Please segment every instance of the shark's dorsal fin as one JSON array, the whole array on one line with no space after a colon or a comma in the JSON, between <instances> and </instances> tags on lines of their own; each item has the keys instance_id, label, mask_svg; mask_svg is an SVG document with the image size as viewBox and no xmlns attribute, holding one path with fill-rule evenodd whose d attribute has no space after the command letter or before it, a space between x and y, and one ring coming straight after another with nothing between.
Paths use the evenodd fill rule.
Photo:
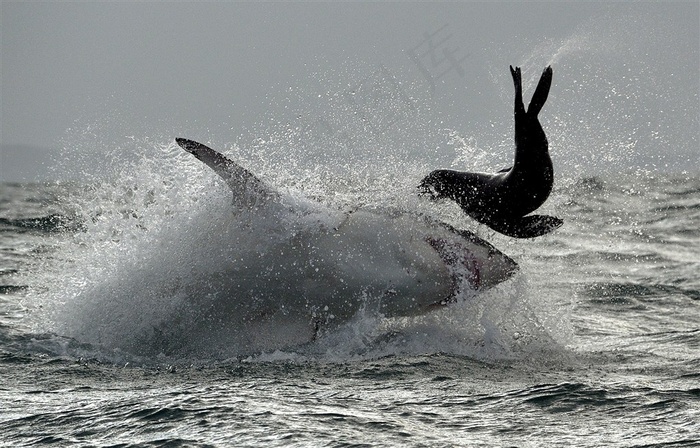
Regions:
<instances>
[{"instance_id":1,"label":"shark's dorsal fin","mask_svg":"<svg viewBox=\"0 0 700 448\"><path fill-rule=\"evenodd\" d=\"M239 165L216 151L200 143L190 140L182 138L176 138L177 144L185 150L207 165L219 175L227 184L233 193L233 200L234 204L244 207L252 207L263 202L277 197L277 193L268 186L249 171Z\"/></svg>"}]
</instances>

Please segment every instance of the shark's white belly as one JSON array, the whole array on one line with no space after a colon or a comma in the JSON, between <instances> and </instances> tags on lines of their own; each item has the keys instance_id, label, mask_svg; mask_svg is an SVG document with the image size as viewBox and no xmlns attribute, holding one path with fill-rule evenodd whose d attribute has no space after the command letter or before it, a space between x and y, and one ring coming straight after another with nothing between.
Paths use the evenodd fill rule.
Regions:
<instances>
[{"instance_id":1,"label":"shark's white belly","mask_svg":"<svg viewBox=\"0 0 700 448\"><path fill-rule=\"evenodd\" d=\"M253 244L249 247L240 246L222 266L222 270L196 283L198 289L190 291L194 299L209 302L201 308L211 310L210 320L215 321L236 317L251 322L270 320L275 316L293 316L311 322L343 322L364 308L388 317L417 315L428 311L438 304L454 297L456 290L491 286L508 278L516 268L514 262L486 246L469 241L445 227L411 214L387 214L370 211L355 211L337 220L335 228L320 224L289 233L288 238L271 238L261 235L259 239L276 242L266 246ZM442 241L450 252L447 257L436 250L434 241ZM257 227L250 232L261 232Z\"/></svg>"},{"instance_id":2,"label":"shark's white belly","mask_svg":"<svg viewBox=\"0 0 700 448\"><path fill-rule=\"evenodd\" d=\"M339 226L332 228L321 225L303 229L284 238L269 239L275 243L264 246L256 244L238 246L239 250L231 253L230 259L222 264L222 269L197 282L198 288L190 293L195 299L209 298L218 314L225 314L227 308L240 315L242 310L247 310L246 320L264 319L279 313L332 319L338 321L349 319L362 307L371 306L386 316L421 314L429 306L450 296L453 286L451 274L439 255L426 239L432 229L425 224L407 216L395 218L371 212L357 211L338 221Z\"/></svg>"},{"instance_id":3,"label":"shark's white belly","mask_svg":"<svg viewBox=\"0 0 700 448\"><path fill-rule=\"evenodd\" d=\"M447 267L427 240L429 228L420 222L405 216L395 217L362 211L352 212L337 229L315 235L308 241L308 251L298 252L305 260L301 284L304 298L311 306L329 308L334 315L340 317L349 317L356 313L360 306L366 306L368 298L375 301L381 313L388 316L417 314L423 311L430 305L448 298L452 292L452 279Z\"/></svg>"}]
</instances>

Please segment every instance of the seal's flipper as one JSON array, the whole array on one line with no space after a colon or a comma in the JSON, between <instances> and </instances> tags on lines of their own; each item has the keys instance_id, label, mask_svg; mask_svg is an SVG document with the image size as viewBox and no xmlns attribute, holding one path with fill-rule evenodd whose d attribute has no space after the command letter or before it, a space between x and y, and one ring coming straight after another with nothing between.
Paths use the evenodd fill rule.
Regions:
<instances>
[{"instance_id":1,"label":"seal's flipper","mask_svg":"<svg viewBox=\"0 0 700 448\"><path fill-rule=\"evenodd\" d=\"M528 115L536 117L539 113L545 102L546 102L552 81L552 70L551 66L547 66L544 70L527 110Z\"/></svg>"},{"instance_id":2,"label":"seal's flipper","mask_svg":"<svg viewBox=\"0 0 700 448\"><path fill-rule=\"evenodd\" d=\"M487 225L498 232L510 237L519 238L534 238L549 233L559 227L563 224L563 220L556 217L545 215L530 215L511 221L489 222Z\"/></svg>"},{"instance_id":3,"label":"seal's flipper","mask_svg":"<svg viewBox=\"0 0 700 448\"><path fill-rule=\"evenodd\" d=\"M203 162L218 174L227 184L234 194L234 203L243 206L251 206L259 201L275 197L276 193L249 171L224 156L216 151L202 144L195 141L182 138L176 138L177 144Z\"/></svg>"},{"instance_id":4,"label":"seal's flipper","mask_svg":"<svg viewBox=\"0 0 700 448\"><path fill-rule=\"evenodd\" d=\"M515 91L514 108L516 117L521 116L525 114L525 110L523 101L522 96L522 89L521 72L520 67L514 67L510 66L510 70L512 75Z\"/></svg>"}]
</instances>

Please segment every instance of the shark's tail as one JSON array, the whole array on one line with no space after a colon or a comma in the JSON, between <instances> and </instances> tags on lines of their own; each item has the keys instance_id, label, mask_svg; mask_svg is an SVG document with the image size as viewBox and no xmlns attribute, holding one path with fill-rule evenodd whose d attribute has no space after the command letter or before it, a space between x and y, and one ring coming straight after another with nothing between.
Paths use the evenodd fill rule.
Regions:
<instances>
[{"instance_id":1,"label":"shark's tail","mask_svg":"<svg viewBox=\"0 0 700 448\"><path fill-rule=\"evenodd\" d=\"M536 117L539 113L547 99L552 81L552 70L551 66L547 66L544 70L527 110L528 115Z\"/></svg>"}]
</instances>

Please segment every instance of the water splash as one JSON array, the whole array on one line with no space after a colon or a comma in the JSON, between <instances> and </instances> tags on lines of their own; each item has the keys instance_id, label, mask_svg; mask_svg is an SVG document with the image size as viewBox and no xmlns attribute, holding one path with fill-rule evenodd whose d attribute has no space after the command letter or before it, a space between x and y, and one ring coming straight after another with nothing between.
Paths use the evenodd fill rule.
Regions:
<instances>
[{"instance_id":1,"label":"water splash","mask_svg":"<svg viewBox=\"0 0 700 448\"><path fill-rule=\"evenodd\" d=\"M621 13L612 8L605 8L600 13L581 24L569 35L561 39L550 39L534 44L533 50L524 57L522 65L527 68L553 65L555 72L555 86L545 112L541 118L548 135L553 156L559 163L558 169L562 172L612 174L640 169L665 171L683 169L691 160L696 160L697 138L686 129L699 129L698 94L678 87L693 85L691 78L697 71L693 64L697 59L697 48L686 53L681 45L674 45L674 23L666 16L655 14L652 10L637 14ZM540 73L532 69L523 80L527 90L534 87Z\"/></svg>"},{"instance_id":2,"label":"water splash","mask_svg":"<svg viewBox=\"0 0 700 448\"><path fill-rule=\"evenodd\" d=\"M216 275L226 266L253 259L245 250L263 253L274 243L277 234L282 238L293 229L286 222L266 222L232 212L229 190L203 165L171 143L142 149L140 162L120 168L112 180L75 188L64 198L84 219L84 230L63 236L55 256L45 260L43 272L32 280L35 333L49 332L95 346L96 356L121 361L130 359L223 359L291 347L298 356L335 360L424 352L449 352L489 359L517 356L522 334L533 334L538 341L544 335L530 319L512 318L507 330L501 326L502 313L526 316L527 300L516 301L514 297L524 297L522 291L498 290L483 296L468 295L451 310L420 318L386 318L371 306L349 323L324 332L309 346L313 331L307 319L284 312L275 319L257 322L247 320L252 304L229 302L223 309ZM423 167L404 163L403 167L357 166L343 177L318 176L324 169L302 171L302 183L294 163L288 170L280 159L263 157L264 151L279 152L279 147L257 147L259 160L266 160L260 171L275 172L274 183L290 193L296 190L291 185L304 184L306 190L323 204L342 209L350 204L354 207L413 209L416 198L401 198L401 190L412 188L412 179L394 180L394 169L419 173ZM490 306L499 301L513 302L497 311ZM396 184L388 191L386 185L391 178ZM229 315L228 322L218 322L222 315Z\"/></svg>"},{"instance_id":3,"label":"water splash","mask_svg":"<svg viewBox=\"0 0 700 448\"><path fill-rule=\"evenodd\" d=\"M244 309L231 304L232 325L211 323L221 330L215 336L199 323L208 319L204 307L217 307L217 279L209 274L242 259L240 247L264 252L276 235L290 230L283 223L252 221L232 214L229 190L207 168L174 145L171 139L135 138L124 148L99 147L92 131L86 143L66 150L77 161L85 147L104 151L103 176L86 176L90 182L72 191L62 200L84 218L85 230L63 238L55 258L46 261L42 273L34 281L35 291L44 291L34 297L36 332L50 331L93 345L109 356L162 356L221 359L294 346L293 354L337 360L407 353L440 352L456 353L488 360L522 356L536 347L553 347L545 323L549 318L545 308L531 304L531 291L522 284L467 298L445 311L418 318L388 319L368 308L351 322L321 336L310 345L301 343L309 340L309 324L291 316L262 326L241 319ZM478 165L493 171L492 151L481 150L476 139L454 130L436 129L429 108L412 98L414 109L406 109L405 98L388 97L377 114L389 112L393 122L382 131L345 118L358 112L350 103L337 100L324 116L327 127L311 127L281 119L251 131L240 143L216 147L273 186L293 195L308 197L333 209L394 209L428 215L462 228L472 225L454 204L433 204L416 196L415 185L435 164L426 165L425 148L451 149L452 165ZM330 81L325 85L327 95L346 95L355 83L334 87ZM302 92L294 113L314 118L314 112L306 113ZM191 302L192 288L198 288L202 301ZM323 163L314 163L308 152L324 155ZM126 151L133 154L125 160L120 156ZM261 224L265 231L250 231ZM348 147L347 134L354 134Z\"/></svg>"}]
</instances>

